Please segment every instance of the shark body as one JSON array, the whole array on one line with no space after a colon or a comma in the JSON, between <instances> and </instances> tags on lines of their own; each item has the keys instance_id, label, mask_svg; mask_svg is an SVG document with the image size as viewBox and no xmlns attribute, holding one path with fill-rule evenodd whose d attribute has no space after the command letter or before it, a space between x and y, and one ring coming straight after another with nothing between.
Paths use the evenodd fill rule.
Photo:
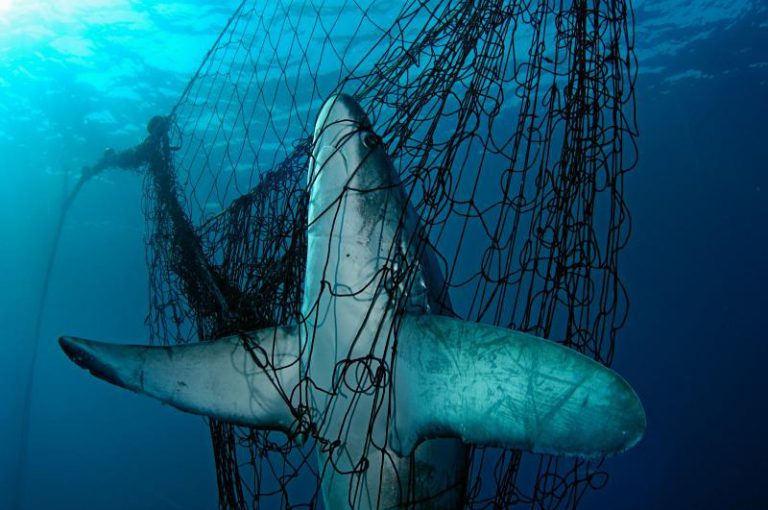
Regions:
<instances>
[{"instance_id":1,"label":"shark body","mask_svg":"<svg viewBox=\"0 0 768 510\"><path fill-rule=\"evenodd\" d=\"M636 394L618 374L569 348L525 333L446 317L451 305L441 294L443 278L385 149L361 106L350 96L339 95L327 100L318 117L309 172L308 245L302 318L298 325L271 328L194 345L163 347L113 345L70 337L59 339L64 351L78 364L111 383L157 398L182 410L248 426L289 431L299 418L297 408L307 414L319 444L317 457L325 508L386 509L462 508L467 468L467 444L492 445L543 453L589 457L609 455L628 449L643 436L646 415Z\"/></svg>"}]
</instances>

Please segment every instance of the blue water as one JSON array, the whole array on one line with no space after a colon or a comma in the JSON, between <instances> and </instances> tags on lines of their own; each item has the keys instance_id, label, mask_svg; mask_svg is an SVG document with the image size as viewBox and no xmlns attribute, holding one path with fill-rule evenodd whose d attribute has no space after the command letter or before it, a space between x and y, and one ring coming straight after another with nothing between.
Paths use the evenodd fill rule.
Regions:
<instances>
[{"instance_id":1,"label":"blue water","mask_svg":"<svg viewBox=\"0 0 768 510\"><path fill-rule=\"evenodd\" d=\"M584 508L768 508L763 474L768 472L768 447L765 439L768 345L766 329L768 238L768 9L758 1L637 1L638 102L640 165L625 181L634 230L620 267L631 298L630 320L620 336L615 367L635 386L649 414L647 437L634 449L607 462L612 478L604 490L587 496ZM16 454L21 431L22 383L28 362L42 277L63 191L81 166L92 162L106 146L126 147L142 139L147 118L169 110L237 2L169 2L98 0L63 2L0 0L0 347L0 508L6 508L19 478ZM146 338L147 289L140 179L130 174L110 173L86 187L73 208L62 236L45 313L29 433L30 447L23 496L26 509L207 509L216 507L215 477L205 422L96 381L71 365L59 351L54 338L66 332L93 338L140 342Z\"/></svg>"}]
</instances>

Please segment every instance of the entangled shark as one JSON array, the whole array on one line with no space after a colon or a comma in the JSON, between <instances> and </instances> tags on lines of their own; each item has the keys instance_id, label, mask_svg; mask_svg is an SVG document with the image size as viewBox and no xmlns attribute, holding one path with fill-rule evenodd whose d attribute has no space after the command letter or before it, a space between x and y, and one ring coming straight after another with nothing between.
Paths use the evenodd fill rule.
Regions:
<instances>
[{"instance_id":1,"label":"entangled shark","mask_svg":"<svg viewBox=\"0 0 768 510\"><path fill-rule=\"evenodd\" d=\"M451 317L449 299L442 294L443 277L385 147L357 100L343 93L326 100L316 121L308 177L307 257L301 318L297 324L275 327L201 343L171 347L109 344L71 337L60 337L60 345L73 361L107 382L150 396L181 410L255 428L293 431L299 419L309 420L311 433L318 439L317 459L325 508L386 509L462 508L470 444L498 446L548 454L595 457L620 453L640 441L647 422L639 397L621 376L591 359L557 343L525 333Z\"/></svg>"}]
</instances>

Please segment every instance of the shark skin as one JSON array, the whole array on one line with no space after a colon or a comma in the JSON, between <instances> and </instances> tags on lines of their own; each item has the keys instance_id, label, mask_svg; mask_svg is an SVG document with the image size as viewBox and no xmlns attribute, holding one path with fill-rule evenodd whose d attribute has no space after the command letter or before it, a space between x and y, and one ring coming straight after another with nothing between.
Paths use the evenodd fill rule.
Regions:
<instances>
[{"instance_id":1,"label":"shark skin","mask_svg":"<svg viewBox=\"0 0 768 510\"><path fill-rule=\"evenodd\" d=\"M112 384L150 396L186 412L214 417L236 424L288 432L295 420L282 389L289 391L298 384L299 368L295 328L276 327L250 333L247 337L232 336L210 342L173 346L122 345L102 343L74 337L61 337L59 342L66 355L78 365L89 370L91 374Z\"/></svg>"},{"instance_id":2,"label":"shark skin","mask_svg":"<svg viewBox=\"0 0 768 510\"><path fill-rule=\"evenodd\" d=\"M342 94L327 100L318 116L314 133L313 153L308 174L308 247L302 313L305 320L298 330L302 337L303 366L315 389L308 404L320 437L339 444L319 453L320 466L328 466L321 485L327 508L463 508L468 448L455 436L424 443L410 459L409 452L398 452L387 446L394 431L390 415L398 406L390 385L375 381L375 375L387 372L384 363L394 366L395 321L397 307L414 314L443 311L450 306L437 296L444 283L432 250L420 242L418 222L383 144L375 133L365 112L353 98ZM409 482L414 501L407 501ZM352 390L357 387L370 388L366 393ZM360 373L371 377L361 381ZM365 464L365 473L356 473Z\"/></svg>"},{"instance_id":3,"label":"shark skin","mask_svg":"<svg viewBox=\"0 0 768 510\"><path fill-rule=\"evenodd\" d=\"M450 312L450 303L439 295L443 278L385 149L362 108L350 96L338 95L325 102L316 124L309 174L308 245L302 320L297 326L272 328L200 344L169 347L124 346L62 336L59 343L72 360L108 382L153 397L188 412L265 429L290 430L298 418L296 401L307 410L318 439L317 457L325 508L396 509L463 508L468 444L491 445L549 454L593 457L617 454L637 444L644 432L647 418L635 392L617 373L566 347L525 333L441 316Z\"/></svg>"}]
</instances>

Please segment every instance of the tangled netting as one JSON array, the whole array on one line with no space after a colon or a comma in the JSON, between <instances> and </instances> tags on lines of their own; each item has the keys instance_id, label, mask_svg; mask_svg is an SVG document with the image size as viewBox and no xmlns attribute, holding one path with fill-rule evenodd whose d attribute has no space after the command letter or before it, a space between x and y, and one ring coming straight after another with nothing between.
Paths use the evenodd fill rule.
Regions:
<instances>
[{"instance_id":1,"label":"tangled netting","mask_svg":"<svg viewBox=\"0 0 768 510\"><path fill-rule=\"evenodd\" d=\"M306 249L307 170L311 156L313 125L323 101L337 91L352 94L360 101L384 142L429 240L436 247L445 279L443 294L449 296L456 316L530 332L564 344L610 365L616 337L626 318L628 299L619 277L619 255L630 233L629 213L623 199L623 175L635 166L634 80L633 19L629 1L572 0L533 2L513 0L307 0L248 1L241 3L174 108L170 133L147 179L148 262L151 272L150 326L157 342L183 343L300 321ZM322 508L315 450L328 443L313 426L296 388L280 388L293 407L297 422L291 434L254 430L211 420L221 508ZM467 508L575 508L586 492L607 483L601 462L536 455L488 447L472 447L465 500Z\"/></svg>"}]
</instances>

